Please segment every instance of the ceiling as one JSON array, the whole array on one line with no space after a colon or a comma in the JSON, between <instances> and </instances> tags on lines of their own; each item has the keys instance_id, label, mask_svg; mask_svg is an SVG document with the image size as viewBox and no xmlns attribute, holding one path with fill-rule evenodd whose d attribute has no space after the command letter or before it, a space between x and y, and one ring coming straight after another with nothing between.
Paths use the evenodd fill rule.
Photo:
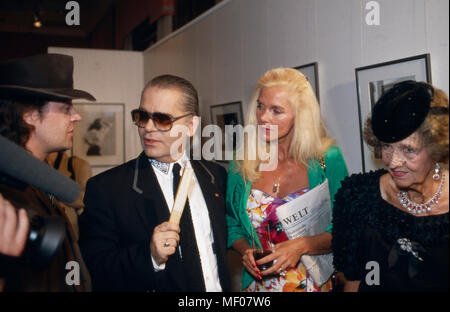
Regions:
<instances>
[{"instance_id":1,"label":"ceiling","mask_svg":"<svg viewBox=\"0 0 450 312\"><path fill-rule=\"evenodd\" d=\"M85 38L90 34L113 6L114 0L76 0L80 7L80 26L68 26L66 23L66 15L71 11L64 8L69 1L57 0L0 0L0 32L9 33L24 34L48 35L52 36ZM35 13L39 15L42 21L43 27L34 29L33 25Z\"/></svg>"},{"instance_id":2,"label":"ceiling","mask_svg":"<svg viewBox=\"0 0 450 312\"><path fill-rule=\"evenodd\" d=\"M0 41L2 45L0 52L0 61L20 57L48 52L48 47L62 47L104 49L122 49L142 51L157 41L157 26L155 22L151 23L149 18L155 4L164 5L165 0L76 0L80 8L80 25L66 25L66 16L72 12L72 8L66 9L67 0L0 0ZM219 2L221 0L173 0L175 7L172 24L172 30L176 30ZM42 22L42 27L38 28L33 27L34 18L37 14Z\"/></svg>"}]
</instances>

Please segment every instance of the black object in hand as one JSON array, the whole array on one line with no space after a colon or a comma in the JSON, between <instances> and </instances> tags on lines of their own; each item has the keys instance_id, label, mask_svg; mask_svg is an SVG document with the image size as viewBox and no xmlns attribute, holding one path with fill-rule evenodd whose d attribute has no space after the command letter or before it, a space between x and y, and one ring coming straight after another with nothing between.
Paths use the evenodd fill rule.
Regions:
<instances>
[{"instance_id":1,"label":"black object in hand","mask_svg":"<svg viewBox=\"0 0 450 312\"><path fill-rule=\"evenodd\" d=\"M36 216L31 219L29 236L26 244L25 257L30 263L31 267L36 270L44 270L49 266L57 253L65 237L65 220L61 217L56 216L48 217Z\"/></svg>"},{"instance_id":2,"label":"black object in hand","mask_svg":"<svg viewBox=\"0 0 450 312\"><path fill-rule=\"evenodd\" d=\"M253 250L253 254L255 261L257 261L271 254L273 252L270 250L255 249L257 250ZM257 266L260 271L264 271L269 269L273 264L273 259L272 261L259 265L257 263Z\"/></svg>"}]
</instances>

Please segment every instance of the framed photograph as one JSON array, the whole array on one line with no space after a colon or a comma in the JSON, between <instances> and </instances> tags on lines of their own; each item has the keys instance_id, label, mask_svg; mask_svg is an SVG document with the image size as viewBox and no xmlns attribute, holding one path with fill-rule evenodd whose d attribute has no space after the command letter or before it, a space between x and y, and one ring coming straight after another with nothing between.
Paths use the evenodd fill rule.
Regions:
<instances>
[{"instance_id":1,"label":"framed photograph","mask_svg":"<svg viewBox=\"0 0 450 312\"><path fill-rule=\"evenodd\" d=\"M241 101L236 101L238 102L233 102L211 106L211 123L217 125L221 128L222 138L222 159L215 159L218 161L229 162L224 158L225 152L225 126L230 125L234 126L239 124L242 125L244 124L242 105ZM236 139L234 136L233 141L233 150L236 146Z\"/></svg>"},{"instance_id":2,"label":"framed photograph","mask_svg":"<svg viewBox=\"0 0 450 312\"><path fill-rule=\"evenodd\" d=\"M93 167L118 165L123 163L125 159L124 136L124 104L108 103L74 103L75 110L81 115L82 120L76 123L74 132L72 154L87 160Z\"/></svg>"},{"instance_id":3,"label":"framed photograph","mask_svg":"<svg viewBox=\"0 0 450 312\"><path fill-rule=\"evenodd\" d=\"M295 67L293 68L298 70L303 74L304 74L310 83L316 95L318 101L320 104L319 91L319 87L318 68L318 64L319 63L316 62L312 63Z\"/></svg>"},{"instance_id":4,"label":"framed photograph","mask_svg":"<svg viewBox=\"0 0 450 312\"><path fill-rule=\"evenodd\" d=\"M430 55L426 54L415 56L391 61L358 68L355 69L359 119L360 137L362 164L363 173L371 170L375 170L382 167L381 161L375 158L375 155L380 156L382 151L373 150L364 142L363 137L364 125L366 120L369 116L373 107L379 98L396 83L407 80L422 81L431 83L431 76Z\"/></svg>"}]
</instances>

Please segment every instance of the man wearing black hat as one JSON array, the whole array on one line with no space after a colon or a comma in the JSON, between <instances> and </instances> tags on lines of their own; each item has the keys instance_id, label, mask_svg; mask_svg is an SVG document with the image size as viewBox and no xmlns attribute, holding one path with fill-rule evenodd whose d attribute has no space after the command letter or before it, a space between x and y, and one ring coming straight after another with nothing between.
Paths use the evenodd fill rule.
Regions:
<instances>
[{"instance_id":1,"label":"man wearing black hat","mask_svg":"<svg viewBox=\"0 0 450 312\"><path fill-rule=\"evenodd\" d=\"M71 56L56 54L44 54L0 63L0 134L23 147L38 159L44 161L50 153L70 149L72 145L74 124L82 118L73 108L71 100L81 98L92 101L96 100L91 94L73 88L73 60ZM34 187L28 186L22 190L0 182L0 193L16 207L25 207L30 217L37 216L63 216L66 220L66 238L52 263L45 269L35 270L32 261L25 256L18 258L0 258L1 273L6 281L3 289L13 291L79 291L84 290L80 283L67 281L66 276L69 271L65 269L69 261L81 261L74 251L73 231L65 213L59 206L54 204L54 198Z\"/></svg>"}]
</instances>

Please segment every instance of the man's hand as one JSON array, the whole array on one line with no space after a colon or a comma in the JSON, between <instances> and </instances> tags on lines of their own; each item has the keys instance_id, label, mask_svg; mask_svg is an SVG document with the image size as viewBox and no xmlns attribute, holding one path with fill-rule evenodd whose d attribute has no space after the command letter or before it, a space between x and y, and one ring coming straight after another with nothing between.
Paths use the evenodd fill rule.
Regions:
<instances>
[{"instance_id":1,"label":"man's hand","mask_svg":"<svg viewBox=\"0 0 450 312\"><path fill-rule=\"evenodd\" d=\"M179 226L169 222L165 222L155 227L150 244L150 250L153 258L155 262L160 265L167 262L169 256L175 253L177 247L179 242L179 236L180 230Z\"/></svg>"},{"instance_id":2,"label":"man's hand","mask_svg":"<svg viewBox=\"0 0 450 312\"><path fill-rule=\"evenodd\" d=\"M29 221L28 216L25 210L21 208L16 214L16 210L8 200L4 199L0 193L0 253L8 256L19 257L22 253L24 249L28 234L29 226Z\"/></svg>"}]
</instances>

